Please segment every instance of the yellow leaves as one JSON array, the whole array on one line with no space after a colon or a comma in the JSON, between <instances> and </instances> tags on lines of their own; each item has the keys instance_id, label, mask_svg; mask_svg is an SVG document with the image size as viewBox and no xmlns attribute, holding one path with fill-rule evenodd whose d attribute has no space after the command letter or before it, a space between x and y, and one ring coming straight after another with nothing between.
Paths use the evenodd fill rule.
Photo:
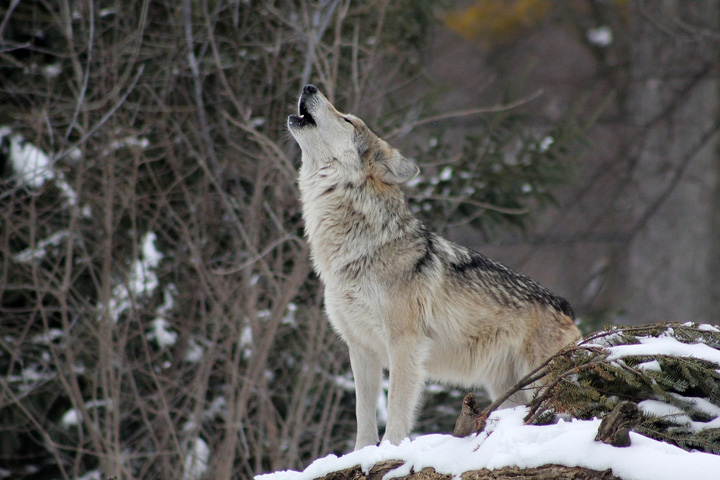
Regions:
<instances>
[{"instance_id":1,"label":"yellow leaves","mask_svg":"<svg viewBox=\"0 0 720 480\"><path fill-rule=\"evenodd\" d=\"M549 13L554 3L550 0L478 0L475 4L465 9L451 12L446 15L444 21L447 26L467 39L476 39L487 45L494 42L508 39L519 33L525 29L533 26L545 19Z\"/></svg>"},{"instance_id":2,"label":"yellow leaves","mask_svg":"<svg viewBox=\"0 0 720 480\"><path fill-rule=\"evenodd\" d=\"M554 10L563 23L572 22L579 17L598 21L598 10L591 8L585 0L564 0L560 2L553 0L476 0L471 6L451 11L444 16L444 23L448 28L469 40L476 40L486 47L516 38L546 20ZM603 18L609 14L618 15L621 21L627 22L630 11L629 0L611 0L602 4Z\"/></svg>"}]
</instances>

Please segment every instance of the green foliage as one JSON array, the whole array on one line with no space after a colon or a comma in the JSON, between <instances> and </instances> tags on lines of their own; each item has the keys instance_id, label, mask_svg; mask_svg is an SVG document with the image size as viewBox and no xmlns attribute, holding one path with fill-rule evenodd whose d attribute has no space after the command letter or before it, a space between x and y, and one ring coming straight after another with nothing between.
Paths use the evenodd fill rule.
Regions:
<instances>
[{"instance_id":1,"label":"green foliage","mask_svg":"<svg viewBox=\"0 0 720 480\"><path fill-rule=\"evenodd\" d=\"M507 228L524 230L540 208L558 204L553 190L572 179L573 154L577 154L577 144L583 133L573 126L573 121L557 125L542 135L535 134L527 129L527 118L519 114L505 112L480 118L481 133L467 136L462 143L460 155L453 155L449 143L440 139L433 139L427 150L417 154L427 163L440 165L435 172L431 169L412 182L411 200L414 210L441 223L448 224L468 223L490 237ZM446 163L448 158L455 158L451 163Z\"/></svg>"},{"instance_id":2,"label":"green foliage","mask_svg":"<svg viewBox=\"0 0 720 480\"><path fill-rule=\"evenodd\" d=\"M591 106L589 100L581 97L562 120L540 132L527 127L532 123L528 115L511 108L479 116L477 121L478 131L455 143L445 138L442 131L432 137L426 148L420 148L416 154L424 168L421 175L410 183L410 201L415 211L430 219L430 223L445 227L455 224L469 224L489 238L505 230L525 231L542 209L558 205L556 190L573 180L577 159L588 146L585 135L608 105L611 95ZM506 92L506 104L518 102L512 91L522 86L522 79Z\"/></svg>"},{"instance_id":3,"label":"green foliage","mask_svg":"<svg viewBox=\"0 0 720 480\"><path fill-rule=\"evenodd\" d=\"M532 403L528 419L537 423L547 423L555 414L566 414L576 418L587 419L608 415L619 402L627 400L638 403L642 416L641 423L633 430L649 437L668 442L689 450L693 449L720 454L720 364L705 358L714 351L720 359L720 330L709 325L682 324L662 324L638 327L618 327L586 337L577 347L569 349L553 359L545 386L539 390ZM712 349L711 353L683 353L683 345ZM652 344L652 350L624 350L626 346Z\"/></svg>"}]
</instances>

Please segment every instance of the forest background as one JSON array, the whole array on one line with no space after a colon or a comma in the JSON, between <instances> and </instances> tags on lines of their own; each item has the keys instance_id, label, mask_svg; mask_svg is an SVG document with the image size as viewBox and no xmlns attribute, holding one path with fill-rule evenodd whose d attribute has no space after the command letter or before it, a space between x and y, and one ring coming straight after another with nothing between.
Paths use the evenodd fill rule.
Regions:
<instances>
[{"instance_id":1,"label":"forest background","mask_svg":"<svg viewBox=\"0 0 720 480\"><path fill-rule=\"evenodd\" d=\"M14 0L0 7L0 442L0 476L16 478L247 478L259 472L302 467L318 455L349 450L354 429L353 387L345 348L323 318L319 282L312 273L303 236L295 177L300 154L284 127L302 85L314 82L341 110L355 112L421 166L422 175L407 187L412 207L431 227L533 277L571 301L586 332L608 323L644 323L670 320L720 323L720 154L718 146L720 119L720 6L714 0L670 1L587 0L367 1L332 0L280 2L229 0L40 1ZM464 392L430 385L417 431L450 432Z\"/></svg>"}]
</instances>

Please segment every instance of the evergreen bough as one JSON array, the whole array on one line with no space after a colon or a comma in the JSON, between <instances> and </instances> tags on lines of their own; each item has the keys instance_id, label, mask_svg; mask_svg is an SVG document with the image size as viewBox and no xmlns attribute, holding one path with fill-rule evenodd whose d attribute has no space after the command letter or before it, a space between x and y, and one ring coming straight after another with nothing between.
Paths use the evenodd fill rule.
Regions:
<instances>
[{"instance_id":1,"label":"evergreen bough","mask_svg":"<svg viewBox=\"0 0 720 480\"><path fill-rule=\"evenodd\" d=\"M720 449L720 329L710 325L669 323L641 326L615 327L589 336L552 358L539 374L547 374L529 407L526 423L542 424L552 422L559 416L587 419L605 417L622 401L636 402L640 408L641 418L634 431L651 438L667 442L688 450L695 450L718 454ZM645 344L648 348L635 348L626 346Z\"/></svg>"}]
</instances>

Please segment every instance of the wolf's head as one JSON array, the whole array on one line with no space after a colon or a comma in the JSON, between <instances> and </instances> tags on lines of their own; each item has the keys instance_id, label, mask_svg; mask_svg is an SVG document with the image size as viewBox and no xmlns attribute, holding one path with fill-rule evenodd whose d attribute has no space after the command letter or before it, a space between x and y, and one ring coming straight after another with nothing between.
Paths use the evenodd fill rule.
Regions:
<instances>
[{"instance_id":1,"label":"wolf's head","mask_svg":"<svg viewBox=\"0 0 720 480\"><path fill-rule=\"evenodd\" d=\"M353 115L340 113L314 85L305 85L298 103L298 115L288 116L288 128L302 150L303 168L311 171L336 169L346 174L352 173L356 175L369 177L387 184L399 184L412 178L419 173L418 167L381 139L359 118Z\"/></svg>"}]
</instances>

